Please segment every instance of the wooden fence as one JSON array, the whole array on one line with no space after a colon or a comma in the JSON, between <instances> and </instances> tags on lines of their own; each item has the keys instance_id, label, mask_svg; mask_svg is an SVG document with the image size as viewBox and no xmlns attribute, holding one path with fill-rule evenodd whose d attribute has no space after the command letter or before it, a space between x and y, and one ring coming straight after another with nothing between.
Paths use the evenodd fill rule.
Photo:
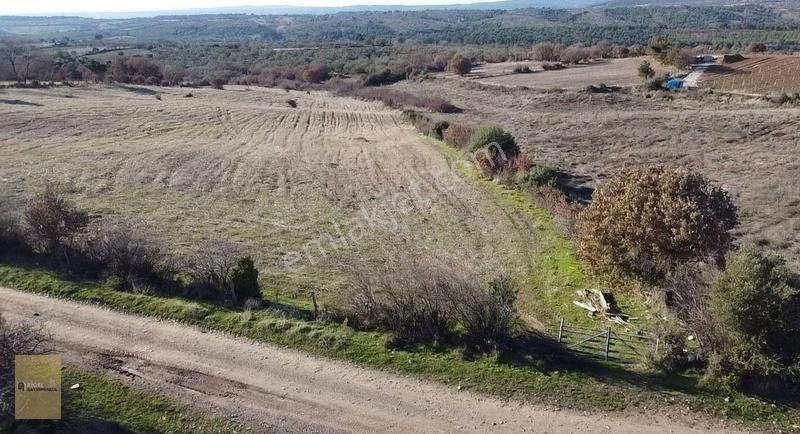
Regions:
<instances>
[{"instance_id":1,"label":"wooden fence","mask_svg":"<svg viewBox=\"0 0 800 434\"><path fill-rule=\"evenodd\" d=\"M647 335L614 331L609 327L605 329L595 329L569 325L562 319L559 324L558 341L571 350L593 357L621 363L634 363L644 360L647 354L658 350L659 338Z\"/></svg>"}]
</instances>

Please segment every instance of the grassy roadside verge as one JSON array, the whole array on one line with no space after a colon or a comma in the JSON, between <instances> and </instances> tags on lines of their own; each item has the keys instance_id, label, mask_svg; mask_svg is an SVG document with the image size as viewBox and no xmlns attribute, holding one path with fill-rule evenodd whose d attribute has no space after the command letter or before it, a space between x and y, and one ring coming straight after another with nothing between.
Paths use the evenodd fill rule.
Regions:
<instances>
[{"instance_id":1,"label":"grassy roadside verge","mask_svg":"<svg viewBox=\"0 0 800 434\"><path fill-rule=\"evenodd\" d=\"M57 422L45 421L31 421L19 422L16 430L9 428L9 432L55 432L156 433L175 434L187 432L222 433L241 431L241 427L205 415L185 405L175 403L157 394L134 389L124 384L100 375L91 374L71 368L66 368L62 373L62 420ZM73 384L81 384L78 390L69 390Z\"/></svg>"},{"instance_id":2,"label":"grassy roadside verge","mask_svg":"<svg viewBox=\"0 0 800 434\"><path fill-rule=\"evenodd\" d=\"M582 310L573 305L576 289L600 288L585 275L572 242L557 229L549 213L529 199L523 191L511 188L479 175L474 166L465 159L463 152L441 141L428 137L424 137L428 144L444 156L457 173L491 197L500 208L514 214L523 221L530 223L530 232L514 234L507 242L515 244L514 255L507 255L507 263L517 262L511 267L518 269L518 276L525 284L525 291L520 294L521 309L531 315L553 328L561 318L571 324L594 328L602 328L613 324L590 317ZM622 291L612 291L619 307L626 313L640 319L630 327L647 327L648 311L646 304L638 296Z\"/></svg>"},{"instance_id":3,"label":"grassy roadside verge","mask_svg":"<svg viewBox=\"0 0 800 434\"><path fill-rule=\"evenodd\" d=\"M503 397L510 397L562 407L590 410L615 410L676 405L719 417L729 418L759 426L800 431L800 411L776 406L736 392L711 390L699 385L697 377L683 376L670 378L627 371L611 365L585 364L578 366L554 366L533 356L528 358L499 355L469 360L458 350L436 352L422 348L415 351L391 351L386 349L387 336L379 333L360 332L343 325L288 319L271 310L251 311L230 310L214 305L176 298L162 298L146 295L119 292L92 282L69 281L51 272L18 265L0 265L0 285L61 298L105 306L125 312L173 320L308 352L318 355L352 362L361 365L419 377Z\"/></svg>"}]
</instances>

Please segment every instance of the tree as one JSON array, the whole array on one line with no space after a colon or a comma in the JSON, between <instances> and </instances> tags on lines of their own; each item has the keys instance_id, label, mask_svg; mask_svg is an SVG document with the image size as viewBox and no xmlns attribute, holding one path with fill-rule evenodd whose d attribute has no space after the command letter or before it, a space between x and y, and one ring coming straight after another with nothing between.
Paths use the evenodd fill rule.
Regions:
<instances>
[{"instance_id":1,"label":"tree","mask_svg":"<svg viewBox=\"0 0 800 434\"><path fill-rule=\"evenodd\" d=\"M638 68L638 72L639 76L643 78L646 81L654 77L656 72L652 67L651 63L645 60L640 64Z\"/></svg>"},{"instance_id":2,"label":"tree","mask_svg":"<svg viewBox=\"0 0 800 434\"><path fill-rule=\"evenodd\" d=\"M259 273L255 266L253 259L249 256L245 256L240 258L231 272L230 280L232 287L232 292L235 298L234 301L241 304L249 299L260 299L261 295L258 280Z\"/></svg>"},{"instance_id":3,"label":"tree","mask_svg":"<svg viewBox=\"0 0 800 434\"><path fill-rule=\"evenodd\" d=\"M0 44L0 76L5 76L5 78L14 80L20 83L25 83L37 74L41 76L48 66L48 59L41 54L34 51L31 47L19 45L12 42L5 42Z\"/></svg>"},{"instance_id":4,"label":"tree","mask_svg":"<svg viewBox=\"0 0 800 434\"><path fill-rule=\"evenodd\" d=\"M721 264L723 255L730 249L732 238L731 231L737 223L737 210L726 191L714 185L702 175L686 170L674 170L661 166L639 169L626 169L613 177L595 193L591 206L581 214L578 223L578 252L585 262L590 273L597 275L611 274L616 276L638 278L650 283L658 283L683 264L711 259Z\"/></svg>"},{"instance_id":5,"label":"tree","mask_svg":"<svg viewBox=\"0 0 800 434\"><path fill-rule=\"evenodd\" d=\"M448 66L450 71L459 75L463 76L470 73L472 66L470 60L459 54L455 54L451 59Z\"/></svg>"}]
</instances>

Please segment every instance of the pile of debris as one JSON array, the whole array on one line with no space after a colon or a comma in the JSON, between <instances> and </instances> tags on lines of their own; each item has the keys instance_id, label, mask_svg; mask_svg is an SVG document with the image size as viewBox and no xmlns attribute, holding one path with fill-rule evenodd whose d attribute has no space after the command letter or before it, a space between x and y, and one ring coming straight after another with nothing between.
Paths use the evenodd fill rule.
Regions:
<instances>
[{"instance_id":1,"label":"pile of debris","mask_svg":"<svg viewBox=\"0 0 800 434\"><path fill-rule=\"evenodd\" d=\"M624 325L628 324L632 320L637 319L621 312L617 306L613 296L596 289L578 290L577 293L579 300L573 301L575 305L588 311L590 316L600 315L604 317L609 321Z\"/></svg>"}]
</instances>

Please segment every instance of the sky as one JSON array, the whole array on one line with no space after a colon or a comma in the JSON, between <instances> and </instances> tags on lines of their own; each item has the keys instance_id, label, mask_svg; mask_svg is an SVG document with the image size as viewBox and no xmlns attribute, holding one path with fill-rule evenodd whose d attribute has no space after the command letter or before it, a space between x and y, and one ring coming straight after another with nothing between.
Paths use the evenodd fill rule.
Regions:
<instances>
[{"instance_id":1,"label":"sky","mask_svg":"<svg viewBox=\"0 0 800 434\"><path fill-rule=\"evenodd\" d=\"M318 6L382 5L426 5L456 3L473 3L486 0L134 0L106 0L102 1L92 0L75 1L53 0L0 0L0 15L43 14L86 12L130 12L191 9L216 7L261 6L267 5Z\"/></svg>"}]
</instances>

